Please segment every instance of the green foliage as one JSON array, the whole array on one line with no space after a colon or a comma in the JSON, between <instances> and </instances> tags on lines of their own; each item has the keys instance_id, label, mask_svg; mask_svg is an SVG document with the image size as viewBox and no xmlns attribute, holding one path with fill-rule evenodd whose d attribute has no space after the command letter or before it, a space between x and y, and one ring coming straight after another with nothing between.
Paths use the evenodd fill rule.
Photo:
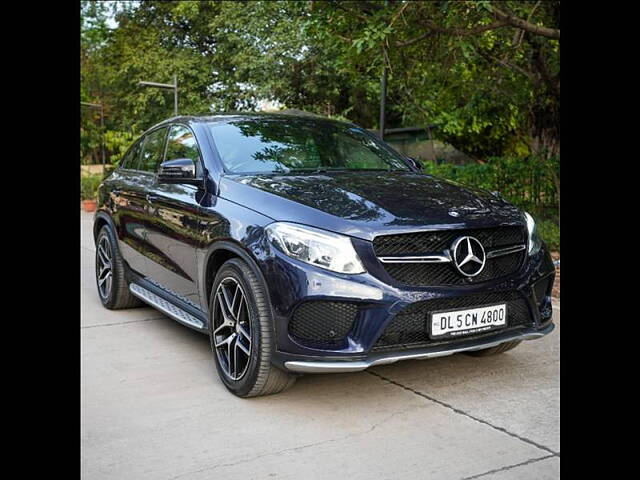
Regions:
<instances>
[{"instance_id":1,"label":"green foliage","mask_svg":"<svg viewBox=\"0 0 640 480\"><path fill-rule=\"evenodd\" d=\"M101 135L98 122L96 122L93 116L94 111L90 110L89 112L81 112L85 114L82 118L80 133L80 164L97 163L100 161L100 155ZM90 117L87 121L86 116Z\"/></svg>"},{"instance_id":2,"label":"green foliage","mask_svg":"<svg viewBox=\"0 0 640 480\"><path fill-rule=\"evenodd\" d=\"M110 163L114 165L117 165L139 133L109 130L105 132L105 147L111 152Z\"/></svg>"},{"instance_id":3,"label":"green foliage","mask_svg":"<svg viewBox=\"0 0 640 480\"><path fill-rule=\"evenodd\" d=\"M344 1L340 2L316 2L307 22L314 26L312 41L332 46L332 62L340 65L340 72L355 79L370 93L366 100L375 102L382 65L386 64L389 71L388 88L389 124L415 125L438 124L437 136L478 159L492 156L541 154L552 155L559 149L559 42L529 34L513 28L478 29L495 21L492 8L496 6L535 23L559 28L559 2L396 2ZM365 126L377 126L375 117L369 117ZM542 136L551 141L539 141Z\"/></svg>"},{"instance_id":4,"label":"green foliage","mask_svg":"<svg viewBox=\"0 0 640 480\"><path fill-rule=\"evenodd\" d=\"M537 222L537 226L539 230L540 235L547 245L548 248L552 251L556 251L560 252L560 228L558 224L554 221L548 220L541 220Z\"/></svg>"},{"instance_id":5,"label":"green foliage","mask_svg":"<svg viewBox=\"0 0 640 480\"><path fill-rule=\"evenodd\" d=\"M534 24L559 29L559 2L516 1L400 2L364 1L250 1L200 2L182 1L108 2L82 1L81 6L81 100L104 104L106 149L110 164L117 162L132 139L157 122L173 115L172 91L137 86L141 80L169 83L178 75L180 114L193 114L226 110L254 110L261 100L271 100L292 108L349 120L368 128L377 128L381 71L388 67L387 127L437 124L434 135L475 158L509 157L515 175L529 171L518 163L535 155L550 157L559 153L559 41L508 27L482 29L496 20L493 9L498 7ZM83 110L81 129L81 158L97 163L102 138L96 111ZM109 28L108 17L114 17L118 28Z\"/></svg>"},{"instance_id":6,"label":"green foliage","mask_svg":"<svg viewBox=\"0 0 640 480\"><path fill-rule=\"evenodd\" d=\"M102 180L102 175L90 175L81 177L81 200L91 200L96 199L97 195L98 188Z\"/></svg>"},{"instance_id":7,"label":"green foliage","mask_svg":"<svg viewBox=\"0 0 640 480\"><path fill-rule=\"evenodd\" d=\"M105 2L88 1L84 0L81 3L81 14L80 18L81 22L81 45L85 51L95 51L105 44L109 34L109 30L107 24L107 20L109 13L110 5Z\"/></svg>"}]
</instances>

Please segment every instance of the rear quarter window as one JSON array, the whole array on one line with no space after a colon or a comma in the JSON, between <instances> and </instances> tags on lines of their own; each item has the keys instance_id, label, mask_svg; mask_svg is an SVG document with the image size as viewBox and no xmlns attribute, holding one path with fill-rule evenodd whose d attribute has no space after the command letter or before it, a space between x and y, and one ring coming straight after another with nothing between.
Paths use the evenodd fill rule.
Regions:
<instances>
[{"instance_id":1,"label":"rear quarter window","mask_svg":"<svg viewBox=\"0 0 640 480\"><path fill-rule=\"evenodd\" d=\"M120 168L127 169L135 169L137 166L137 162L139 158L140 150L140 140L134 144L124 156L120 163Z\"/></svg>"},{"instance_id":2,"label":"rear quarter window","mask_svg":"<svg viewBox=\"0 0 640 480\"><path fill-rule=\"evenodd\" d=\"M155 172L163 157L166 133L168 128L164 127L165 128L160 128L146 135L142 146L142 150L138 164L137 169L142 171Z\"/></svg>"}]
</instances>

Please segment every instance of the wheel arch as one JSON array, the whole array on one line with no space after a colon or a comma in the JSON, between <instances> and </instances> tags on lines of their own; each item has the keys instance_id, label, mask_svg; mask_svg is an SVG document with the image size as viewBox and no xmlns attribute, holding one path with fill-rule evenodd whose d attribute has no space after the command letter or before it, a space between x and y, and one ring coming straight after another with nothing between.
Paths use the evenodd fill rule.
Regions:
<instances>
[{"instance_id":1,"label":"wheel arch","mask_svg":"<svg viewBox=\"0 0 640 480\"><path fill-rule=\"evenodd\" d=\"M117 239L117 231L113 220L107 213L103 212L97 212L94 218L93 231L94 242L96 240L99 233L103 226L108 225L113 231Z\"/></svg>"},{"instance_id":2,"label":"wheel arch","mask_svg":"<svg viewBox=\"0 0 640 480\"><path fill-rule=\"evenodd\" d=\"M201 293L206 301L207 311L209 304L211 291L215 277L220 267L228 260L232 258L238 258L244 261L258 278L261 280L269 299L269 288L263 273L259 266L259 261L252 252L248 250L238 243L227 240L223 240L215 243L209 247L204 258L201 281L202 289Z\"/></svg>"}]
</instances>

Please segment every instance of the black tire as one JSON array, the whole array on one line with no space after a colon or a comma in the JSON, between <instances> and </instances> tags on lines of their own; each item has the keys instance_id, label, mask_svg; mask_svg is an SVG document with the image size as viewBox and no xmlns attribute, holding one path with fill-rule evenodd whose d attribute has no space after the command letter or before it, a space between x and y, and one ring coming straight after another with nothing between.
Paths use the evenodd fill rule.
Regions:
<instances>
[{"instance_id":1,"label":"black tire","mask_svg":"<svg viewBox=\"0 0 640 480\"><path fill-rule=\"evenodd\" d=\"M105 225L101 229L96 239L96 284L98 291L98 295L104 307L111 310L131 308L142 306L144 303L129 292L129 286L126 280L125 265L121 255L119 251L117 241L114 233L109 226ZM100 283L100 246L108 244L110 249L111 281L109 291L105 292Z\"/></svg>"},{"instance_id":2,"label":"black tire","mask_svg":"<svg viewBox=\"0 0 640 480\"><path fill-rule=\"evenodd\" d=\"M209 304L209 326L210 342L215 363L220 378L229 391L242 398L261 396L279 393L292 386L297 377L272 365L271 358L274 343L272 314L265 288L262 282L244 261L235 258L229 260L222 265L216 275L211 292ZM244 372L238 379L234 379L225 371L225 367L232 370L224 361L223 354L215 347L216 339L214 332L214 321L220 322L222 318L214 319L214 315L222 307L216 307L215 298L219 287L222 282L239 284L246 299L246 308L244 318L250 328L249 336L251 340L249 354L245 363ZM234 367L238 367L237 362Z\"/></svg>"},{"instance_id":3,"label":"black tire","mask_svg":"<svg viewBox=\"0 0 640 480\"><path fill-rule=\"evenodd\" d=\"M495 355L504 353L517 347L522 341L513 341L509 342L506 342L490 348L479 350L463 352L471 356L478 357L483 357Z\"/></svg>"}]
</instances>

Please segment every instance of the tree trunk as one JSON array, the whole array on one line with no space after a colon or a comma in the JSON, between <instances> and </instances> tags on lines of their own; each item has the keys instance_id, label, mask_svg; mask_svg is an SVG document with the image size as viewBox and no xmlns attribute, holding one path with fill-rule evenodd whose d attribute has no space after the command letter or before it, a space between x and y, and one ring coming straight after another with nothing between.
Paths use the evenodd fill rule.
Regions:
<instances>
[{"instance_id":1,"label":"tree trunk","mask_svg":"<svg viewBox=\"0 0 640 480\"><path fill-rule=\"evenodd\" d=\"M547 160L555 156L560 156L560 117L559 98L554 98L553 102L545 101L545 96L540 96L541 101L534 105L532 112L533 118L529 145L532 153L542 159ZM549 166L550 172L556 189L558 213L560 213L560 178L558 174L550 164Z\"/></svg>"},{"instance_id":2,"label":"tree trunk","mask_svg":"<svg viewBox=\"0 0 640 480\"><path fill-rule=\"evenodd\" d=\"M530 138L530 147L533 154L538 155L546 159L560 155L560 116L559 97L549 101L548 95L541 95L539 101L532 107L532 124Z\"/></svg>"}]
</instances>

